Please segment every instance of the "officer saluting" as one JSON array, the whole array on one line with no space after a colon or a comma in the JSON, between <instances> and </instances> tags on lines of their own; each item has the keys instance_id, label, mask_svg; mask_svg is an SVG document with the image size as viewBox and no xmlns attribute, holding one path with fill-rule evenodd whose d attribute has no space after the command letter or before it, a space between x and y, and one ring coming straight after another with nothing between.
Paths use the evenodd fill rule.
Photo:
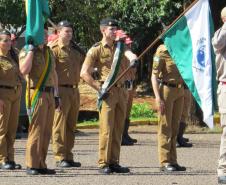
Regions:
<instances>
[{"instance_id":1,"label":"officer saluting","mask_svg":"<svg viewBox=\"0 0 226 185\"><path fill-rule=\"evenodd\" d=\"M5 30L0 30L0 131L1 129L0 136L0 168L8 170L16 169L20 169L21 165L15 163L14 160L14 147L13 147L15 139L18 122L19 113L20 105L20 99L22 90L21 85L20 75L17 56L11 49L11 33Z\"/></svg>"},{"instance_id":2,"label":"officer saluting","mask_svg":"<svg viewBox=\"0 0 226 185\"><path fill-rule=\"evenodd\" d=\"M127 100L128 96L127 91L125 87L124 80L126 79L121 79L110 91L108 94L104 94L101 108L99 112L100 117L99 140L99 158L98 162L99 168L99 173L108 174L113 172L120 173L127 173L130 171L128 168L120 166L119 163L120 147L126 113ZM118 56L116 50L118 51L115 43L116 35L115 33L118 27L118 24L116 20L109 18L101 20L100 25L100 30L103 36L101 41L95 44L88 52L81 71L81 77L92 87L98 92L101 92L101 89L106 86L107 83L113 79L112 76L118 76L122 72L123 66L123 62L125 57L131 61L137 60L137 56L134 54L126 47L119 50L122 54L122 59ZM97 67L100 74L100 81L95 81L92 76L92 71L93 73L95 67ZM115 66L119 66L118 68Z\"/></svg>"},{"instance_id":3,"label":"officer saluting","mask_svg":"<svg viewBox=\"0 0 226 185\"><path fill-rule=\"evenodd\" d=\"M82 55L79 53L71 42L72 37L73 33L72 26L68 21L62 21L58 23L57 29L58 33L58 38L50 44L50 46L56 59L56 71L58 75L59 94L61 101L61 109L55 111L52 139L53 151L56 161L57 167L80 167L82 163L74 162L72 150L74 145L74 131L78 116L80 102L78 85L80 78L80 72L82 63L84 59Z\"/></svg>"}]
</instances>

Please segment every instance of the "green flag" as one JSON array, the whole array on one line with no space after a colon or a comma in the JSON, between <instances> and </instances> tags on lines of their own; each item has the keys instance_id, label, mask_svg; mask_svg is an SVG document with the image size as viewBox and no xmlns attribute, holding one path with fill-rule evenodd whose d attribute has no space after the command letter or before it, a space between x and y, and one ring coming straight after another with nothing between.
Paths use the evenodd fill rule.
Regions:
<instances>
[{"instance_id":1,"label":"green flag","mask_svg":"<svg viewBox=\"0 0 226 185\"><path fill-rule=\"evenodd\" d=\"M44 43L44 25L47 18L50 14L49 8L48 5L48 0L26 0L26 12L27 16L26 23L26 31L25 40L26 44L29 44L32 40L33 45L35 45L36 46Z\"/></svg>"},{"instance_id":2,"label":"green flag","mask_svg":"<svg viewBox=\"0 0 226 185\"><path fill-rule=\"evenodd\" d=\"M206 124L211 128L214 126L213 121L214 108L216 107L216 82L215 78L216 74L212 47L211 42L213 31L213 27L211 14L208 0L201 0L196 3L193 7L186 12L184 16L179 19L163 36L163 40L180 73L195 99L200 106L203 112L203 119Z\"/></svg>"}]
</instances>

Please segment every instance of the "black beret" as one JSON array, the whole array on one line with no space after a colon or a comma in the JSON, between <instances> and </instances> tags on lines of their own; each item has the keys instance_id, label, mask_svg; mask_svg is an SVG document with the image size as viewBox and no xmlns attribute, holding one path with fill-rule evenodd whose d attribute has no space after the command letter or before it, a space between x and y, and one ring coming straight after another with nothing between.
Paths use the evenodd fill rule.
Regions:
<instances>
[{"instance_id":1,"label":"black beret","mask_svg":"<svg viewBox=\"0 0 226 185\"><path fill-rule=\"evenodd\" d=\"M71 27L72 29L72 24L66 20L62 20L64 21L60 21L57 26L60 27Z\"/></svg>"},{"instance_id":2,"label":"black beret","mask_svg":"<svg viewBox=\"0 0 226 185\"><path fill-rule=\"evenodd\" d=\"M2 29L0 29L0 35L6 35L11 36L11 34L8 30Z\"/></svg>"},{"instance_id":3,"label":"black beret","mask_svg":"<svg viewBox=\"0 0 226 185\"><path fill-rule=\"evenodd\" d=\"M117 20L110 18L104 18L106 19L102 19L100 22L100 26L114 26L118 27L118 23Z\"/></svg>"}]
</instances>

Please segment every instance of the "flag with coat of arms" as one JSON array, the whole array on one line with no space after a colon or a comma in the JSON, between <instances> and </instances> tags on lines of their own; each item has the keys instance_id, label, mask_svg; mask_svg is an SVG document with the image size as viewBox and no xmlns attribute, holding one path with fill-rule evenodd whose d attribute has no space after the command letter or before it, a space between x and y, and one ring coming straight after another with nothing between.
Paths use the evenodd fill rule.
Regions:
<instances>
[{"instance_id":1,"label":"flag with coat of arms","mask_svg":"<svg viewBox=\"0 0 226 185\"><path fill-rule=\"evenodd\" d=\"M212 19L208 0L199 0L196 4L189 9L169 30L165 32L162 37L163 41L175 63L181 75L192 94L195 99L201 108L203 112L203 121L212 129L214 125L213 120L214 110L216 106L216 74L213 51L211 43L211 39L214 32Z\"/></svg>"}]
</instances>

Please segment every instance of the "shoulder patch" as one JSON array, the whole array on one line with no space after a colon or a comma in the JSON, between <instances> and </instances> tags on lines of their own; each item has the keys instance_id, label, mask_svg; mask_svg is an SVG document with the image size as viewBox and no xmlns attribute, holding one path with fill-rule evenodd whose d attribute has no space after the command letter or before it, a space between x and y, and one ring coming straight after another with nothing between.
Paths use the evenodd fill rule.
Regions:
<instances>
[{"instance_id":1,"label":"shoulder patch","mask_svg":"<svg viewBox=\"0 0 226 185\"><path fill-rule=\"evenodd\" d=\"M19 57L22 58L26 56L27 54L26 50L24 49L23 48L19 54Z\"/></svg>"}]
</instances>

